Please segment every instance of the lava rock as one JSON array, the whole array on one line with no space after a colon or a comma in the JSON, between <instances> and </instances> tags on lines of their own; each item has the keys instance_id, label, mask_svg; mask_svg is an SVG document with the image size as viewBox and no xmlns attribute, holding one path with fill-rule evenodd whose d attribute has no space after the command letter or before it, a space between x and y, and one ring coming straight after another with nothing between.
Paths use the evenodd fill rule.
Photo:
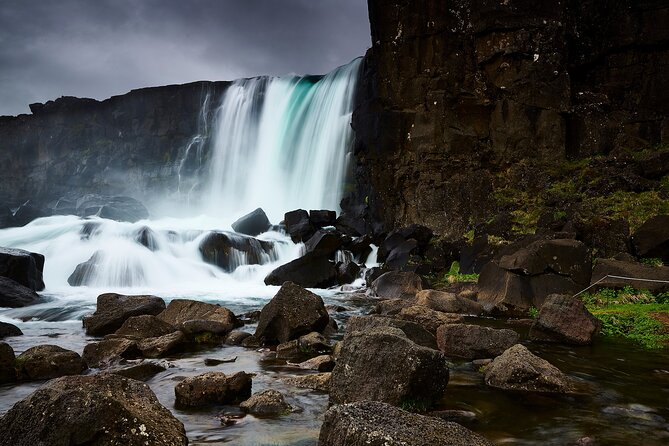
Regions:
<instances>
[{"instance_id":1,"label":"lava rock","mask_svg":"<svg viewBox=\"0 0 669 446\"><path fill-rule=\"evenodd\" d=\"M317 295L292 282L285 282L277 293L262 310L259 322L254 336L266 344L274 344L286 342L312 332L321 332L328 326L329 316L321 298Z\"/></svg>"},{"instance_id":2,"label":"lava rock","mask_svg":"<svg viewBox=\"0 0 669 446\"><path fill-rule=\"evenodd\" d=\"M308 239L313 235L315 231L308 214L306 210L300 209L285 213L284 218L284 222L286 229L292 240L296 243L309 240Z\"/></svg>"},{"instance_id":3,"label":"lava rock","mask_svg":"<svg viewBox=\"0 0 669 446\"><path fill-rule=\"evenodd\" d=\"M336 224L337 216L336 211L326 210L309 210L309 217L310 221L315 228L321 228L330 226L334 226Z\"/></svg>"},{"instance_id":4,"label":"lava rock","mask_svg":"<svg viewBox=\"0 0 669 446\"><path fill-rule=\"evenodd\" d=\"M17 373L15 367L15 354L11 346L4 342L0 342L0 385L16 381L17 377Z\"/></svg>"},{"instance_id":5,"label":"lava rock","mask_svg":"<svg viewBox=\"0 0 669 446\"><path fill-rule=\"evenodd\" d=\"M580 299L564 295L550 295L545 301L531 327L529 335L531 340L547 342L559 342L577 345L588 345L592 343L593 338L599 331L602 323L588 311Z\"/></svg>"},{"instance_id":6,"label":"lava rock","mask_svg":"<svg viewBox=\"0 0 669 446\"><path fill-rule=\"evenodd\" d=\"M319 229L305 244L305 251L314 255L323 256L330 258L332 258L337 250L343 245L343 241L340 235L334 231Z\"/></svg>"},{"instance_id":7,"label":"lava rock","mask_svg":"<svg viewBox=\"0 0 669 446\"><path fill-rule=\"evenodd\" d=\"M86 364L78 353L53 345L43 345L34 347L25 351L16 358L17 371L21 379L32 380L44 380L69 375L78 375L87 369Z\"/></svg>"},{"instance_id":8,"label":"lava rock","mask_svg":"<svg viewBox=\"0 0 669 446\"><path fill-rule=\"evenodd\" d=\"M232 228L235 232L255 237L260 234L265 232L270 228L271 224L267 216L262 208L258 208L251 212L241 217L232 224Z\"/></svg>"},{"instance_id":9,"label":"lava rock","mask_svg":"<svg viewBox=\"0 0 669 446\"><path fill-rule=\"evenodd\" d=\"M404 307L397 313L396 318L416 323L424 328L429 332L434 335L439 327L446 324L455 324L463 322L464 318L461 314L447 313L436 311L421 305L411 305L413 306Z\"/></svg>"},{"instance_id":10,"label":"lava rock","mask_svg":"<svg viewBox=\"0 0 669 446\"><path fill-rule=\"evenodd\" d=\"M88 344L84 347L83 354L83 359L89 367L101 368L106 366L123 358L128 359L138 358L142 355L137 347L137 342L133 340L118 338L120 339L109 339Z\"/></svg>"},{"instance_id":11,"label":"lava rock","mask_svg":"<svg viewBox=\"0 0 669 446\"><path fill-rule=\"evenodd\" d=\"M7 337L16 336L20 336L24 333L17 327L12 324L7 323L3 322L0 322L0 339Z\"/></svg>"},{"instance_id":12,"label":"lava rock","mask_svg":"<svg viewBox=\"0 0 669 446\"><path fill-rule=\"evenodd\" d=\"M147 385L138 381L111 374L65 377L50 381L26 398L17 403L0 420L0 430L3 434L3 441L14 446L33 446L37 445L66 446L75 444L144 446L148 444L155 446L186 446L188 441L183 424L174 417L171 412L161 405L155 395Z\"/></svg>"},{"instance_id":13,"label":"lava rock","mask_svg":"<svg viewBox=\"0 0 669 446\"><path fill-rule=\"evenodd\" d=\"M214 404L235 404L245 400L251 396L252 379L250 375L243 372L238 372L231 376L227 376L223 373L219 372L210 372L187 378L175 386L175 393L176 399L175 404L179 407L196 407Z\"/></svg>"},{"instance_id":14,"label":"lava rock","mask_svg":"<svg viewBox=\"0 0 669 446\"><path fill-rule=\"evenodd\" d=\"M326 256L312 253L308 253L299 258L280 266L271 272L265 277L264 281L266 285L280 285L286 282L293 282L303 287L316 288L326 288L337 284L337 271L333 262Z\"/></svg>"},{"instance_id":15,"label":"lava rock","mask_svg":"<svg viewBox=\"0 0 669 446\"><path fill-rule=\"evenodd\" d=\"M142 315L130 317L126 320L118 330L116 330L112 336L116 338L120 337L137 340L141 339L157 337L175 332L176 328L171 324L153 315Z\"/></svg>"},{"instance_id":16,"label":"lava rock","mask_svg":"<svg viewBox=\"0 0 669 446\"><path fill-rule=\"evenodd\" d=\"M245 264L249 264L254 265L267 263L272 260L276 260L276 254L274 251L273 243L266 241L262 241L252 237L235 233L217 232L210 232L200 243L199 250L205 262L215 265L228 272L233 272L239 265L239 257L243 254L245 257Z\"/></svg>"},{"instance_id":17,"label":"lava rock","mask_svg":"<svg viewBox=\"0 0 669 446\"><path fill-rule=\"evenodd\" d=\"M407 299L415 297L416 293L422 290L422 280L417 274L409 272L390 271L381 275L371 284L370 293L373 296L385 298L403 298Z\"/></svg>"},{"instance_id":18,"label":"lava rock","mask_svg":"<svg viewBox=\"0 0 669 446\"><path fill-rule=\"evenodd\" d=\"M33 305L44 302L44 299L39 296L35 291L5 277L0 277L0 307L17 308Z\"/></svg>"},{"instance_id":19,"label":"lava rock","mask_svg":"<svg viewBox=\"0 0 669 446\"><path fill-rule=\"evenodd\" d=\"M164 311L158 315L159 319L187 333L194 334L205 332L210 332L215 334L221 336L242 325L233 312L223 306L193 300L181 299L173 299Z\"/></svg>"},{"instance_id":20,"label":"lava rock","mask_svg":"<svg viewBox=\"0 0 669 446\"><path fill-rule=\"evenodd\" d=\"M319 437L319 446L492 446L493 444L481 436L456 423L441 420L437 418L411 413L382 402L372 401L363 401L354 403L332 406L325 414Z\"/></svg>"},{"instance_id":21,"label":"lava rock","mask_svg":"<svg viewBox=\"0 0 669 446\"><path fill-rule=\"evenodd\" d=\"M135 296L129 296L112 293L98 295L96 312L91 315L84 317L83 324L86 334L96 336L100 336L112 333L119 329L127 319L134 316L147 315L151 315L155 316L161 313L166 308L165 303L161 298L149 295Z\"/></svg>"},{"instance_id":22,"label":"lava rock","mask_svg":"<svg viewBox=\"0 0 669 446\"><path fill-rule=\"evenodd\" d=\"M476 325L460 324L450 324L448 325L443 325L437 329L436 337L439 348L446 355L452 357L458 357L468 359L478 359L495 357L501 354L519 341L520 337L515 331L507 329L496 329Z\"/></svg>"},{"instance_id":23,"label":"lava rock","mask_svg":"<svg viewBox=\"0 0 669 446\"><path fill-rule=\"evenodd\" d=\"M349 334L355 332L366 332L375 328L391 327L401 330L408 339L421 346L433 349L437 349L436 337L422 326L414 322L400 319L377 316L370 317L360 316L353 316L347 320L346 333Z\"/></svg>"},{"instance_id":24,"label":"lava rock","mask_svg":"<svg viewBox=\"0 0 669 446\"><path fill-rule=\"evenodd\" d=\"M531 353L527 348L520 344L516 344L497 357L485 369L485 383L490 386L506 390L553 393L573 393L575 389L573 380L547 361Z\"/></svg>"},{"instance_id":25,"label":"lava rock","mask_svg":"<svg viewBox=\"0 0 669 446\"><path fill-rule=\"evenodd\" d=\"M43 272L45 259L43 255L19 249L3 248L0 247L0 276L10 279L34 291L40 291L44 289L45 285L43 281Z\"/></svg>"},{"instance_id":26,"label":"lava rock","mask_svg":"<svg viewBox=\"0 0 669 446\"><path fill-rule=\"evenodd\" d=\"M646 221L632 236L632 242L636 255L640 257L655 258L661 258L665 263L669 263L669 215L658 215Z\"/></svg>"},{"instance_id":27,"label":"lava rock","mask_svg":"<svg viewBox=\"0 0 669 446\"><path fill-rule=\"evenodd\" d=\"M401 330L389 327L379 327L363 332L356 331L345 336L330 383L330 404L337 404L365 400L375 400L397 405L411 401L421 401L428 405L441 399L449 379L449 371L445 358L441 352L418 345L406 337Z\"/></svg>"},{"instance_id":28,"label":"lava rock","mask_svg":"<svg viewBox=\"0 0 669 446\"><path fill-rule=\"evenodd\" d=\"M253 394L248 400L241 402L239 407L246 412L256 415L278 415L290 412L292 408L289 404L285 402L284 396L279 392L273 389L270 389Z\"/></svg>"},{"instance_id":29,"label":"lava rock","mask_svg":"<svg viewBox=\"0 0 669 446\"><path fill-rule=\"evenodd\" d=\"M416 294L416 305L420 305L438 311L446 313L456 313L475 316L483 313L483 308L481 304L473 300L452 293L434 290L422 290Z\"/></svg>"}]
</instances>

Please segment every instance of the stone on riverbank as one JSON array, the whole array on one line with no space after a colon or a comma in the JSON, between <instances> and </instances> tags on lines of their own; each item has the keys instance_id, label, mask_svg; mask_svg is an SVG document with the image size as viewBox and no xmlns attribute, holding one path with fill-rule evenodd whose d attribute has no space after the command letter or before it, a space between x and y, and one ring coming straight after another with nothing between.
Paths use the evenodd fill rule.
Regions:
<instances>
[{"instance_id":1,"label":"stone on riverbank","mask_svg":"<svg viewBox=\"0 0 669 446\"><path fill-rule=\"evenodd\" d=\"M372 296L384 298L398 298L409 299L415 297L418 292L422 290L422 279L417 274L409 272L391 271L383 274L374 281L371 286L369 291Z\"/></svg>"},{"instance_id":2,"label":"stone on riverbank","mask_svg":"<svg viewBox=\"0 0 669 446\"><path fill-rule=\"evenodd\" d=\"M147 315L151 315L155 316L162 312L166 308L165 303L161 298L149 295L135 296L129 296L112 293L106 293L98 296L96 311L91 315L84 317L83 324L86 334L96 336L101 336L112 333L119 329L127 319L134 316Z\"/></svg>"},{"instance_id":3,"label":"stone on riverbank","mask_svg":"<svg viewBox=\"0 0 669 446\"><path fill-rule=\"evenodd\" d=\"M87 369L87 365L78 353L60 347L55 345L43 345L30 348L22 353L16 359L16 365L18 374L21 379L32 380L42 380L55 378L70 375L78 375Z\"/></svg>"},{"instance_id":4,"label":"stone on riverbank","mask_svg":"<svg viewBox=\"0 0 669 446\"><path fill-rule=\"evenodd\" d=\"M43 302L43 299L34 291L6 277L0 277L0 307L13 308L25 307Z\"/></svg>"},{"instance_id":5,"label":"stone on riverbank","mask_svg":"<svg viewBox=\"0 0 669 446\"><path fill-rule=\"evenodd\" d=\"M481 304L475 301L452 293L434 290L422 290L416 294L416 305L424 306L433 310L448 313L454 313L477 316L484 312Z\"/></svg>"},{"instance_id":6,"label":"stone on riverbank","mask_svg":"<svg viewBox=\"0 0 669 446\"><path fill-rule=\"evenodd\" d=\"M40 291L44 289L45 285L43 281L43 272L45 259L42 254L34 253L19 249L7 248L0 247L0 276L10 279L34 291Z\"/></svg>"},{"instance_id":7,"label":"stone on riverbank","mask_svg":"<svg viewBox=\"0 0 669 446\"><path fill-rule=\"evenodd\" d=\"M285 402L284 396L279 392L272 389L254 393L248 400L242 402L239 407L246 412L256 415L279 415L289 412L293 409L289 404Z\"/></svg>"},{"instance_id":8,"label":"stone on riverbank","mask_svg":"<svg viewBox=\"0 0 669 446\"><path fill-rule=\"evenodd\" d=\"M83 358L89 367L94 368L100 368L122 359L132 359L141 356L136 341L122 338L114 338L88 344L84 347L83 354Z\"/></svg>"},{"instance_id":9,"label":"stone on riverbank","mask_svg":"<svg viewBox=\"0 0 669 446\"><path fill-rule=\"evenodd\" d=\"M245 400L251 396L252 379L250 375L244 372L238 372L231 376L227 376L221 372L210 372L187 378L175 386L175 403L177 407L195 407L204 406L212 404L234 404Z\"/></svg>"},{"instance_id":10,"label":"stone on riverbank","mask_svg":"<svg viewBox=\"0 0 669 446\"><path fill-rule=\"evenodd\" d=\"M550 295L544 303L540 310L531 327L529 335L531 340L547 342L560 342L577 345L588 345L592 343L593 338L599 331L601 327L601 322L589 312L580 299L566 295Z\"/></svg>"},{"instance_id":11,"label":"stone on riverbank","mask_svg":"<svg viewBox=\"0 0 669 446\"><path fill-rule=\"evenodd\" d=\"M450 324L438 327L436 337L439 348L446 356L453 357L458 357L466 359L482 359L494 357L499 355L519 341L520 337L515 331L508 329L496 329L476 325L462 324Z\"/></svg>"},{"instance_id":12,"label":"stone on riverbank","mask_svg":"<svg viewBox=\"0 0 669 446\"><path fill-rule=\"evenodd\" d=\"M0 340L6 337L19 336L23 335L22 331L17 327L15 325L3 322L0 322Z\"/></svg>"}]
</instances>

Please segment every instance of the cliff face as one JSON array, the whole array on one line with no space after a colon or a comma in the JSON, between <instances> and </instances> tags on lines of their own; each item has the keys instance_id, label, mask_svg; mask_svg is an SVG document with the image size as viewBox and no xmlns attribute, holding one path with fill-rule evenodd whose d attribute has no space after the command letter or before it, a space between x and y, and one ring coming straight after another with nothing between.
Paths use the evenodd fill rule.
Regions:
<instances>
[{"instance_id":1,"label":"cliff face","mask_svg":"<svg viewBox=\"0 0 669 446\"><path fill-rule=\"evenodd\" d=\"M540 193L548 186L549 168L566 162L601 154L609 161L624 159L629 152L669 142L669 4L660 0L587 0L583 1L475 0L390 0L368 0L373 46L366 56L359 103L352 122L356 133L356 193L350 197L347 204L368 203L368 212L388 227L413 223L424 224L445 235L458 236L502 212L515 209L499 197L499 192L513 188ZM628 165L615 167L612 172L626 171Z\"/></svg>"},{"instance_id":2,"label":"cliff face","mask_svg":"<svg viewBox=\"0 0 669 446\"><path fill-rule=\"evenodd\" d=\"M78 195L97 193L105 195L123 194L146 200L155 193L163 194L177 191L179 169L186 171L197 168L191 158L181 164L188 144L195 135L206 133L204 128L228 83L224 82L197 82L191 84L141 89L102 101L65 97L42 104L31 104L32 115L22 115L15 117L0 117L0 170L2 174L0 185L0 204L7 207L16 206L27 200L41 207L66 194Z\"/></svg>"}]
</instances>

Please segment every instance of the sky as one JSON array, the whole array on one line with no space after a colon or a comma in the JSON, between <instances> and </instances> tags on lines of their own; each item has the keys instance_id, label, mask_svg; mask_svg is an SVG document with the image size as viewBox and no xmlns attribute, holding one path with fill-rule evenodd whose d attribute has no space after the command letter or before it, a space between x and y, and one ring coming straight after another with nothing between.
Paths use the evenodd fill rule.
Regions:
<instances>
[{"instance_id":1,"label":"sky","mask_svg":"<svg viewBox=\"0 0 669 446\"><path fill-rule=\"evenodd\" d=\"M0 116L29 113L28 103L43 102L63 96L91 97L100 100L138 88L204 80L225 80L262 75L307 74L323 74L364 54L371 45L366 0L0 0Z\"/></svg>"}]
</instances>

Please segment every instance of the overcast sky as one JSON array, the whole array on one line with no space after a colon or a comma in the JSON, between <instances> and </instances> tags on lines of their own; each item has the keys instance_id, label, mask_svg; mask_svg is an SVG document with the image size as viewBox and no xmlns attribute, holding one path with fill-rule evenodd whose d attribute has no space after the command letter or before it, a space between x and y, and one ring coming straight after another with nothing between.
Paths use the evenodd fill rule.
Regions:
<instances>
[{"instance_id":1,"label":"overcast sky","mask_svg":"<svg viewBox=\"0 0 669 446\"><path fill-rule=\"evenodd\" d=\"M102 99L137 88L203 80L228 80L265 74L322 74L359 56L371 45L366 0L0 0L0 115L13 115L29 112L28 103L43 102L65 95Z\"/></svg>"}]
</instances>

